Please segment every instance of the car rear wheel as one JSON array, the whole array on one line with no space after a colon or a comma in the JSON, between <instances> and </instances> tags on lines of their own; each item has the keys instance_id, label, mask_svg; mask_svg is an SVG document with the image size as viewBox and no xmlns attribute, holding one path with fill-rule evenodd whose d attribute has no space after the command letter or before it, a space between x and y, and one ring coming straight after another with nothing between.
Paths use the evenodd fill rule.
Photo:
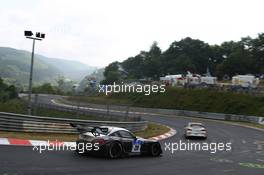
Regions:
<instances>
[{"instance_id":1,"label":"car rear wheel","mask_svg":"<svg viewBox=\"0 0 264 175\"><path fill-rule=\"evenodd\" d=\"M113 159L120 158L122 155L123 150L122 145L118 142L114 142L112 143L111 143L109 147L109 152L108 150L109 154L108 153L109 157L109 158Z\"/></svg>"},{"instance_id":2,"label":"car rear wheel","mask_svg":"<svg viewBox=\"0 0 264 175\"><path fill-rule=\"evenodd\" d=\"M161 153L161 147L159 143L155 143L151 144L150 148L150 152L151 156L156 157L160 155Z\"/></svg>"}]
</instances>

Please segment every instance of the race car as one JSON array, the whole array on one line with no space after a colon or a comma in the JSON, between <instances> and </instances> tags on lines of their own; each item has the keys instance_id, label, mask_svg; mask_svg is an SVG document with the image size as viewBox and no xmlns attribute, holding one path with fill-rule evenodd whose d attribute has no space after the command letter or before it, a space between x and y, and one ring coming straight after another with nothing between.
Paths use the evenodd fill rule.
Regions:
<instances>
[{"instance_id":1,"label":"race car","mask_svg":"<svg viewBox=\"0 0 264 175\"><path fill-rule=\"evenodd\" d=\"M126 156L143 155L156 157L161 155L162 151L160 143L157 141L145 139L137 137L132 133L128 130L123 128L117 127L107 126L91 127L87 127L79 125L75 126L80 133L77 141L76 142L76 150L78 154L84 153L92 155L101 156L107 157L112 159L119 158ZM85 147L85 150L81 149Z\"/></svg>"},{"instance_id":2,"label":"race car","mask_svg":"<svg viewBox=\"0 0 264 175\"><path fill-rule=\"evenodd\" d=\"M185 128L185 138L197 138L197 137L206 139L207 137L207 131L205 127L202 123L196 123L190 122L190 124L189 122Z\"/></svg>"}]
</instances>

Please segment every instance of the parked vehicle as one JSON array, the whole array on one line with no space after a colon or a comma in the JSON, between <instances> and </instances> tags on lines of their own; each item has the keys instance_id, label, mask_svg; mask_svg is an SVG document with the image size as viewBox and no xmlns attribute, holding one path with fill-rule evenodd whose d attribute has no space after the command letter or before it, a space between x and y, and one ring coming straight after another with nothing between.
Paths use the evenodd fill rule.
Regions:
<instances>
[{"instance_id":1,"label":"parked vehicle","mask_svg":"<svg viewBox=\"0 0 264 175\"><path fill-rule=\"evenodd\" d=\"M167 85L176 86L184 86L185 82L185 79L183 75L181 74L177 74L175 75L167 75L164 77L160 77L160 81L165 84Z\"/></svg>"},{"instance_id":2,"label":"parked vehicle","mask_svg":"<svg viewBox=\"0 0 264 175\"><path fill-rule=\"evenodd\" d=\"M256 88L258 86L259 82L259 78L254 77L256 76L250 75L236 75L238 76L233 76L232 79L232 86L240 87L245 88Z\"/></svg>"},{"instance_id":3,"label":"parked vehicle","mask_svg":"<svg viewBox=\"0 0 264 175\"><path fill-rule=\"evenodd\" d=\"M217 85L217 77L211 77L205 76L207 77L201 77L201 84L203 85L212 86Z\"/></svg>"}]
</instances>

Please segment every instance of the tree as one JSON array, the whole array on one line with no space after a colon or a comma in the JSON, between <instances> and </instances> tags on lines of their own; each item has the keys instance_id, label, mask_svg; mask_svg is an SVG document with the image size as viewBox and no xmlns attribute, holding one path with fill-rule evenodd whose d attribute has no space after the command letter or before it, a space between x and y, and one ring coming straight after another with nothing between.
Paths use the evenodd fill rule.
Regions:
<instances>
[{"instance_id":1,"label":"tree","mask_svg":"<svg viewBox=\"0 0 264 175\"><path fill-rule=\"evenodd\" d=\"M3 79L0 76L0 101L2 102L6 102L8 100L13 99L18 97L17 88L16 90L15 86L12 85L8 86L8 85L4 83Z\"/></svg>"},{"instance_id":2,"label":"tree","mask_svg":"<svg viewBox=\"0 0 264 175\"><path fill-rule=\"evenodd\" d=\"M184 74L188 71L200 74L205 74L208 66L212 75L221 78L226 74L230 76L237 74L264 74L264 32L256 37L258 38L253 39L249 37L242 38L241 40L236 42L234 41L224 42L220 45L210 45L200 40L188 37L179 41L175 41L170 45L168 49L163 52L159 49L157 41L153 43L148 51L142 51L134 57L130 57L122 62L120 63L114 62L107 66L104 73L105 77L105 82L111 83L130 79L137 79L146 78L159 79L159 77L169 74ZM126 73L126 76L122 76L119 70L120 65Z\"/></svg>"},{"instance_id":3,"label":"tree","mask_svg":"<svg viewBox=\"0 0 264 175\"><path fill-rule=\"evenodd\" d=\"M113 84L115 81L115 83L119 83L121 80L121 73L119 71L119 62L114 62L110 64L105 68L104 75L105 79L100 83L105 84Z\"/></svg>"},{"instance_id":4,"label":"tree","mask_svg":"<svg viewBox=\"0 0 264 175\"><path fill-rule=\"evenodd\" d=\"M259 33L258 37L252 40L251 39L250 45L251 43L250 48L252 53L253 59L254 59L256 63L255 66L255 71L256 69L258 74L259 73L263 74L264 72L264 33L260 34Z\"/></svg>"},{"instance_id":5,"label":"tree","mask_svg":"<svg viewBox=\"0 0 264 175\"><path fill-rule=\"evenodd\" d=\"M65 82L65 77L63 76L58 76L58 79L57 77L56 81L58 85L58 88L61 89L62 89Z\"/></svg>"},{"instance_id":6,"label":"tree","mask_svg":"<svg viewBox=\"0 0 264 175\"><path fill-rule=\"evenodd\" d=\"M223 49L222 53L224 56L224 60L218 66L217 70L217 74L220 78L221 77L225 74L232 76L238 74L245 74L256 73L256 70L254 70L255 61L252 56L249 49L246 49L246 48L243 42L236 42L230 41L232 42L226 42L222 44L222 49Z\"/></svg>"},{"instance_id":7,"label":"tree","mask_svg":"<svg viewBox=\"0 0 264 175\"><path fill-rule=\"evenodd\" d=\"M151 46L149 52L146 53L146 55L145 59L143 63L143 68L144 66L143 72L145 76L146 77L154 79L158 79L161 74L161 55L162 51L161 50L158 46L158 44L155 40Z\"/></svg>"},{"instance_id":8,"label":"tree","mask_svg":"<svg viewBox=\"0 0 264 175\"><path fill-rule=\"evenodd\" d=\"M36 87L33 88L33 93L39 93L52 94L56 94L58 93L58 89L57 89L54 87L49 83L45 83L40 86Z\"/></svg>"}]
</instances>

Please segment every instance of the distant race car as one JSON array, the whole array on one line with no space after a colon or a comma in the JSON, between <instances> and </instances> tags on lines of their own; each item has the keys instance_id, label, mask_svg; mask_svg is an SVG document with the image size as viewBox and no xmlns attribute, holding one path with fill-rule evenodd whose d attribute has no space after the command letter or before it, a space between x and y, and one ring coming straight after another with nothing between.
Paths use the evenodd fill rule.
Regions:
<instances>
[{"instance_id":1,"label":"distant race car","mask_svg":"<svg viewBox=\"0 0 264 175\"><path fill-rule=\"evenodd\" d=\"M198 137L206 139L207 137L207 131L205 127L202 123L196 123L190 122L190 124L189 122L185 128L185 138L196 137Z\"/></svg>"},{"instance_id":2,"label":"distant race car","mask_svg":"<svg viewBox=\"0 0 264 175\"><path fill-rule=\"evenodd\" d=\"M145 139L134 136L131 132L126 129L117 127L106 126L94 127L87 127L78 125L74 125L80 133L77 142L76 140L77 150L76 148L77 153L84 153L112 158L112 159L126 156L139 155L146 155L156 157L161 155L162 153L161 145L158 141L150 140ZM86 145L86 147L83 151L83 145Z\"/></svg>"}]
</instances>

